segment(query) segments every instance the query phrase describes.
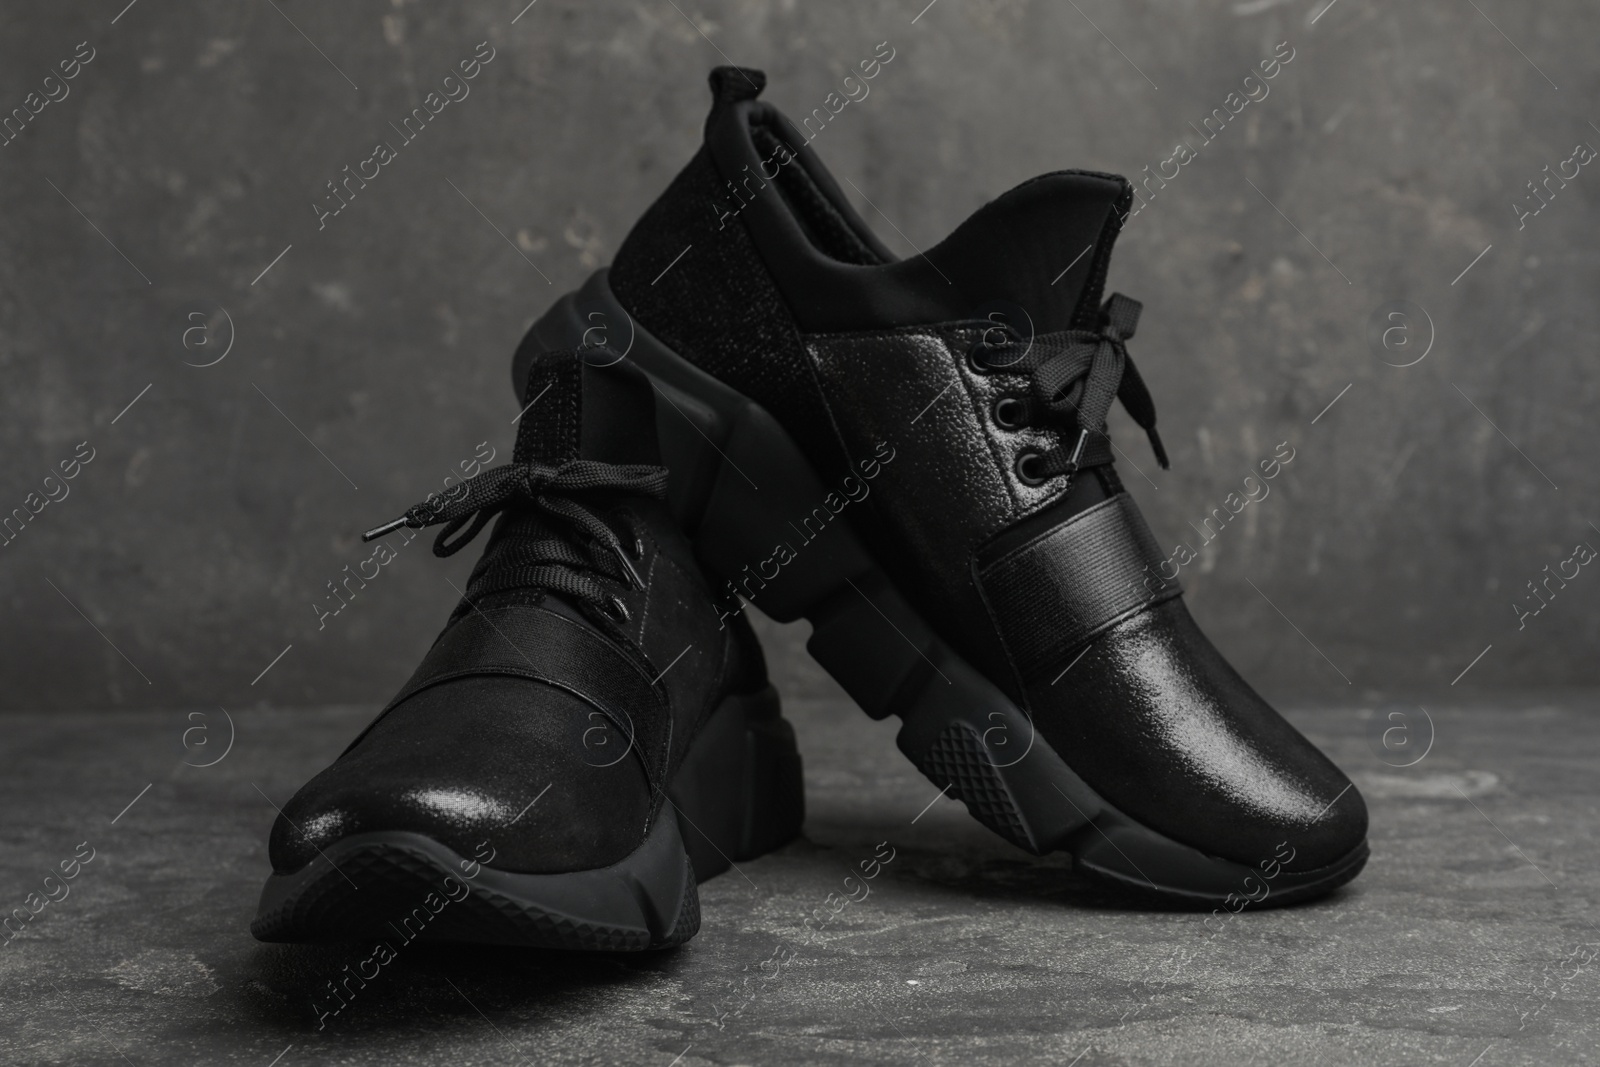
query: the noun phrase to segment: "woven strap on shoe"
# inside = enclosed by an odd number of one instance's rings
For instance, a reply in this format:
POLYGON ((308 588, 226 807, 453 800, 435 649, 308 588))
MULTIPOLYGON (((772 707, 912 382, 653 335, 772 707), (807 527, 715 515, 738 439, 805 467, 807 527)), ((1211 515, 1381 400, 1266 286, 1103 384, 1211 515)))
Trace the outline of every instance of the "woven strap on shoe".
POLYGON ((995 623, 1018 670, 1027 682, 1061 670, 1082 645, 1113 625, 1182 593, 1177 580, 1160 576, 1165 557, 1130 496, 1122 492, 1079 513, 979 569, 979 583, 995 623))

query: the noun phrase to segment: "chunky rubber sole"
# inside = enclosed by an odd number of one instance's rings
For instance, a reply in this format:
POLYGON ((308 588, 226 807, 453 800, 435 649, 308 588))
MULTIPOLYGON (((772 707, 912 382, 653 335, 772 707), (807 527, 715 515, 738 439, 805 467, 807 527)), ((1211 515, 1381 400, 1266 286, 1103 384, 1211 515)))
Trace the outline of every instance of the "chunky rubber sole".
POLYGON ((701 924, 697 883, 782 845, 797 836, 804 816, 800 759, 789 723, 781 717, 776 693, 770 687, 759 693, 727 698, 701 729, 668 788, 669 800, 643 844, 611 867, 560 873, 517 873, 482 865, 421 834, 394 831, 360 834, 341 840, 299 871, 269 876, 251 929, 255 937, 266 942, 336 942, 357 940, 459 942, 551 949, 622 952, 673 947, 693 937, 701 924))
MULTIPOLYGON (((843 522, 824 522, 819 533, 799 526, 831 493, 790 436, 764 408, 684 360, 632 319, 614 297, 602 269, 537 321, 513 364, 513 383, 520 397, 529 359, 538 351, 605 346, 633 360, 656 384, 663 460, 671 471, 671 502, 707 570, 780 622, 806 617, 814 627, 807 648, 870 717, 900 716, 897 745, 926 776, 998 835, 1032 853, 1069 852, 1080 872, 1190 905, 1285 904, 1320 896, 1356 877, 1369 855, 1365 842, 1329 867, 1291 872, 1269 855, 1256 867, 1214 856, 1169 838, 1121 812, 1090 788, 1003 692, 939 639, 843 522), (774 552, 778 545, 793 545, 792 559, 774 552)), ((616 354, 596 350, 595 360, 613 360, 616 354)))

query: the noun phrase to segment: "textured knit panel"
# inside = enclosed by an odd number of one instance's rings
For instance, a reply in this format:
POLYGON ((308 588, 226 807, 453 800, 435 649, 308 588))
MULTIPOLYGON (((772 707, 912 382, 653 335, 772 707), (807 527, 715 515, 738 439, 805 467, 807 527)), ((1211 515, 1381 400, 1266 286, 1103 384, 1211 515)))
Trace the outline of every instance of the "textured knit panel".
POLYGON ((1118 622, 1182 592, 1176 580, 1163 580, 1157 571, 1164 557, 1131 496, 1120 494, 1077 514, 987 565, 978 576, 993 617, 1019 672, 1029 681, 1059 671, 1083 643, 1118 622))
POLYGON ((513 457, 516 462, 537 462, 554 465, 579 457, 582 421, 581 363, 569 353, 544 353, 532 362, 522 402, 527 411, 520 421, 513 457))
POLYGON ((767 408, 821 465, 839 465, 844 461, 807 366, 805 350, 790 313, 741 220, 722 215, 739 207, 703 147, 635 226, 619 250, 609 275, 611 289, 628 312, 676 353, 767 408))

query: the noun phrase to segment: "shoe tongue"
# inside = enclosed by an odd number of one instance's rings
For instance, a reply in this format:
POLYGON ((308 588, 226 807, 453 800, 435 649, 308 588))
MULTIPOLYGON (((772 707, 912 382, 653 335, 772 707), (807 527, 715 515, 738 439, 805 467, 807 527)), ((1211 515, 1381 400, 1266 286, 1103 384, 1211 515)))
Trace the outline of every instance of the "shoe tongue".
POLYGON ((966 312, 984 314, 1003 304, 1015 305, 1030 321, 1013 323, 1019 330, 1034 334, 1069 329, 1093 329, 1097 324, 1110 252, 1133 198, 1128 181, 1116 175, 1069 171, 1044 175, 1019 185, 981 208, 924 257, 946 275, 955 291, 976 304, 966 312))
POLYGON ((645 375, 619 354, 603 347, 541 353, 530 363, 514 456, 515 461, 556 465, 577 458, 616 464, 661 464, 655 426, 654 390, 645 375))

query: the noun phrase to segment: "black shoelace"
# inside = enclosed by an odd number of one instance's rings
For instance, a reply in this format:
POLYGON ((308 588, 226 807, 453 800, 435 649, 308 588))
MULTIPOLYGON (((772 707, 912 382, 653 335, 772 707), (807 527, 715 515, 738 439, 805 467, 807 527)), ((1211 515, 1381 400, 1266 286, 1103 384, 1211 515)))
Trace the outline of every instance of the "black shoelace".
POLYGON ((471 542, 498 513, 508 512, 470 578, 466 600, 517 587, 556 592, 578 603, 592 606, 619 623, 627 618, 626 607, 600 580, 643 588, 643 581, 632 563, 644 554, 638 534, 629 530, 626 544, 611 525, 592 510, 599 502, 587 499, 597 493, 628 494, 665 499, 668 475, 664 467, 645 465, 615 465, 589 460, 572 460, 553 466, 532 462, 515 462, 486 470, 407 510, 402 516, 362 535, 368 542, 402 527, 418 529, 444 524, 432 548, 436 556, 450 557, 471 542))
POLYGON ((1027 397, 1006 397, 996 404, 995 418, 1004 428, 1047 427, 1066 431, 1066 442, 1044 452, 1026 452, 1018 459, 1018 474, 1033 485, 1081 469, 1110 463, 1113 459, 1105 425, 1112 401, 1117 398, 1147 435, 1160 467, 1169 468, 1168 458, 1155 427, 1156 415, 1152 398, 1124 345, 1134 334, 1142 304, 1120 294, 1113 294, 1103 305, 1099 330, 1071 330, 1042 334, 1027 342, 991 325, 969 351, 969 362, 982 373, 1028 375, 1031 384, 1027 397))

